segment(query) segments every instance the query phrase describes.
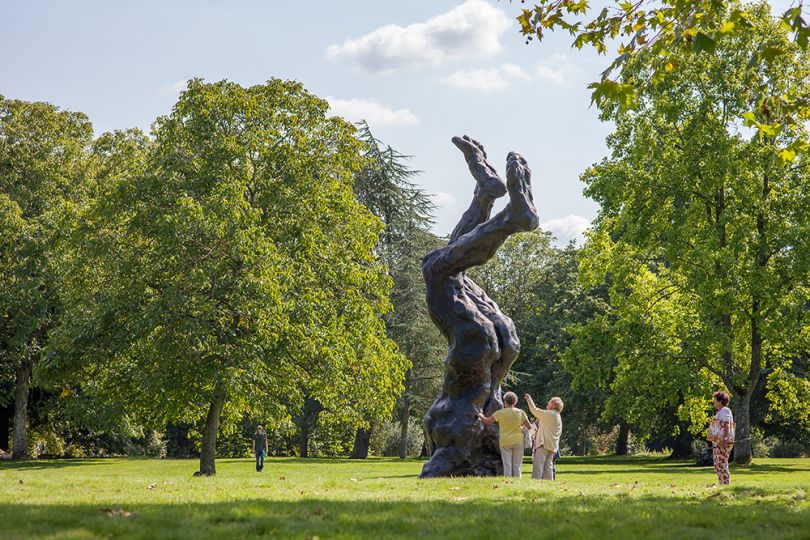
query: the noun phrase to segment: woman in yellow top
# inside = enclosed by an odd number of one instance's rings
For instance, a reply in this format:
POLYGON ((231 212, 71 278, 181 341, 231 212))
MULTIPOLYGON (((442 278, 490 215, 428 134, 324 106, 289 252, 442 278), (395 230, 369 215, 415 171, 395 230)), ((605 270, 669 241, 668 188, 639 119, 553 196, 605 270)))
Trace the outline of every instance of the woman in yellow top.
POLYGON ((560 414, 563 409, 563 401, 558 397, 553 397, 547 402, 546 409, 542 410, 537 407, 529 394, 525 394, 530 412, 538 419, 539 425, 535 435, 534 442, 532 478, 546 480, 554 480, 554 456, 558 450, 562 429, 562 424, 560 414))
POLYGON ((503 464, 504 476, 511 477, 521 477, 524 446, 524 435, 523 428, 530 429, 531 425, 525 412, 515 407, 518 400, 517 395, 510 391, 503 396, 504 408, 497 411, 491 416, 487 417, 480 412, 478 416, 487 426, 497 421, 499 428, 499 443, 503 464))

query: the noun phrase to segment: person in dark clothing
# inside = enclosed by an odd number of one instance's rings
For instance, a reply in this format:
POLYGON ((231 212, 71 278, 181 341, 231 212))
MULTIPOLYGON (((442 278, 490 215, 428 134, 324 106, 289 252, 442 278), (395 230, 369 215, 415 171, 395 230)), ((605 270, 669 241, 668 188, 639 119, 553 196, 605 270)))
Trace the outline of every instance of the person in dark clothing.
POLYGON ((253 437, 253 449, 256 459, 256 472, 262 472, 264 464, 264 457, 266 456, 268 449, 267 435, 263 427, 260 425, 256 427, 256 431, 253 437))

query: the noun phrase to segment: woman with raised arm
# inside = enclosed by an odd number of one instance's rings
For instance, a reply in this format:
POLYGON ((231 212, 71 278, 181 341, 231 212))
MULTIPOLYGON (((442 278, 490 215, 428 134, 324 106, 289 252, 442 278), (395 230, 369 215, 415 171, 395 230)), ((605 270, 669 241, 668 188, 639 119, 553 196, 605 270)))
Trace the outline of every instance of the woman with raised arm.
POLYGON ((564 405, 560 397, 553 397, 547 402, 545 410, 538 409, 529 393, 525 395, 529 410, 538 421, 538 428, 535 433, 532 458, 533 465, 532 472, 532 479, 549 480, 555 480, 554 457, 558 450, 562 429, 562 423, 560 414, 564 405))

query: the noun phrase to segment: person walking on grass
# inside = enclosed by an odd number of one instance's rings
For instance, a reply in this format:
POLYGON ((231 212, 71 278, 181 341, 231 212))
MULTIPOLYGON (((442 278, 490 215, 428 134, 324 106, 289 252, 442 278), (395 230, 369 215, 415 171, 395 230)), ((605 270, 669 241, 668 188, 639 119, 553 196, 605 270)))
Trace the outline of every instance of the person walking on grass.
POLYGON ((256 427, 256 431, 253 437, 253 450, 256 460, 256 472, 263 472, 264 458, 266 456, 268 449, 267 435, 263 427, 260 425, 256 427))
POLYGON ((535 433, 532 461, 532 479, 551 480, 555 479, 554 457, 558 450, 562 429, 562 423, 560 414, 563 409, 563 401, 558 397, 552 397, 547 403, 546 409, 542 410, 537 407, 529 394, 525 394, 529 410, 538 422, 538 428, 535 433))
POLYGON ((724 391, 718 391, 713 393, 713 404, 717 413, 711 422, 707 438, 713 443, 713 458, 714 466, 720 485, 728 485, 730 481, 729 462, 730 454, 734 444, 735 426, 732 413, 728 406, 730 399, 729 394, 724 391))
POLYGON ((485 416, 482 412, 477 415, 487 426, 497 421, 499 428, 499 443, 504 472, 504 476, 520 478, 523 460, 524 442, 524 428, 530 431, 531 427, 526 412, 515 407, 518 400, 517 395, 510 391, 503 395, 504 408, 496 411, 492 416, 485 416))

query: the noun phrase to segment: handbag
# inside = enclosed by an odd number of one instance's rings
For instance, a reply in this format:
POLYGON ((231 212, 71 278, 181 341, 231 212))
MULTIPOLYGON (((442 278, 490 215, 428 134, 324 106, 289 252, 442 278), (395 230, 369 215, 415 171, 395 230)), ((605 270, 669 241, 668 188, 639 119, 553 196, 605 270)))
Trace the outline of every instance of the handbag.
POLYGON ((730 444, 734 442, 735 434, 735 423, 732 421, 722 421, 716 418, 713 418, 710 424, 708 432, 707 439, 712 442, 722 444, 730 444))
POLYGON ((527 448, 532 448, 533 444, 532 435, 529 429, 523 428, 523 435, 524 433, 523 443, 524 449, 527 448))

